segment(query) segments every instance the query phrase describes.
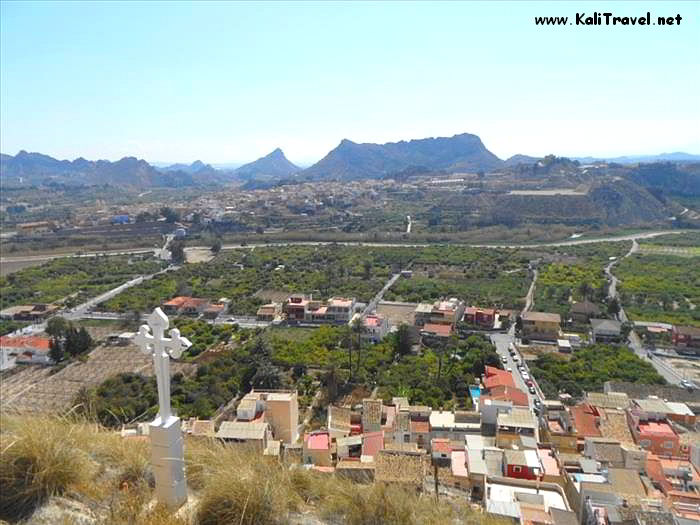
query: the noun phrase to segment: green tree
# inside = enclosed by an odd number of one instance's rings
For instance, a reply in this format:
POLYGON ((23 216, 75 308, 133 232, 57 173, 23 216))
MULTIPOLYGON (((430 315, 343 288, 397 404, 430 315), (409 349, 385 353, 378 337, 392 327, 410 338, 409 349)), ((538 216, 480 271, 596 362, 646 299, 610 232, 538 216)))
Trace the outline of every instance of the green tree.
POLYGON ((146 211, 142 211, 136 215, 135 222, 137 223, 141 223, 150 221, 154 219, 154 218, 150 213, 146 211))
POLYGON ((583 281, 579 286, 578 291, 584 301, 588 299, 592 293, 593 289, 589 283, 585 281, 583 281))
POLYGON ((371 275, 372 265, 371 261, 367 260, 365 260, 363 264, 363 278, 367 281, 371 280, 371 275))
POLYGON ((612 298, 609 302, 607 306, 607 310, 609 315, 616 316, 620 311, 620 306, 619 302, 617 298, 612 298))
POLYGON ((398 356, 403 356, 409 354, 414 343, 414 336, 412 328, 406 324, 401 324, 397 330, 396 339, 395 351, 398 356))
POLYGON ((50 348, 48 356, 56 364, 60 362, 64 359, 64 352, 61 341, 55 336, 50 339, 50 348))
POLYGON ((62 337, 66 331, 70 324, 66 319, 60 316, 54 316, 48 320, 46 325, 45 332, 49 335, 53 337, 62 337))
POLYGON ((361 366, 362 354, 362 340, 361 338, 363 330, 363 326, 362 317, 358 315, 352 321, 351 326, 351 330, 353 337, 353 343, 357 351, 357 355, 356 372, 358 372, 361 366))
POLYGON ((211 247, 211 249, 212 253, 217 254, 221 251, 222 245, 222 241, 218 238, 216 238, 213 243, 211 247))
POLYGON ((185 254, 184 250, 185 246, 183 240, 173 240, 169 246, 171 254, 172 261, 176 263, 181 263, 185 261, 185 254))
POLYGON ((169 207, 162 207, 160 210, 160 215, 164 217, 167 223, 174 223, 180 221, 180 214, 176 211, 169 207))

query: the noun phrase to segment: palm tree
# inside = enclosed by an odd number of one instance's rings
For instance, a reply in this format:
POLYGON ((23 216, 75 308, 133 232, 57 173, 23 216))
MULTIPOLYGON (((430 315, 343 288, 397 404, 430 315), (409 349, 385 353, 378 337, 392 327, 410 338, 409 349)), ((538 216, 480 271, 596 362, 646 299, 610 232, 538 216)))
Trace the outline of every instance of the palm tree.
POLYGON ((357 315, 352 319, 351 325, 352 333, 356 335, 356 348, 358 353, 357 366, 357 371, 358 373, 360 368, 361 362, 361 348, 362 344, 361 337, 363 330, 363 321, 361 315, 357 315))
POLYGON ((587 300, 590 295, 592 291, 592 287, 591 286, 588 282, 584 281, 579 285, 579 289, 578 290, 580 294, 582 297, 583 301, 587 300))

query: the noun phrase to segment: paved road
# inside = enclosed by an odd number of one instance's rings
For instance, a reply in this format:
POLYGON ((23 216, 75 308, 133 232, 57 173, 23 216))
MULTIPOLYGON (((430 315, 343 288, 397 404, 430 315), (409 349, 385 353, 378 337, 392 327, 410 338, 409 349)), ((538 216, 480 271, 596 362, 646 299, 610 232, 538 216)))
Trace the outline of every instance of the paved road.
POLYGON ((234 249, 273 246, 290 246, 299 245, 318 246, 331 245, 354 246, 395 247, 415 247, 434 246, 438 244, 448 244, 452 246, 459 246, 479 248, 527 248, 572 246, 582 244, 589 244, 601 242, 616 242, 651 238, 668 234, 679 234, 684 232, 679 230, 665 230, 627 235, 580 239, 543 243, 518 244, 514 243, 486 244, 456 243, 452 242, 444 243, 400 243, 345 241, 301 241, 279 242, 236 244, 223 245, 222 249, 234 249))
POLYGON ((214 320, 212 324, 235 324, 242 328, 267 328, 271 323, 264 321, 258 321, 255 316, 232 316, 228 315, 226 316, 220 317, 214 320))
MULTIPOLYGON (((615 298, 619 301, 619 295, 617 289, 620 280, 612 273, 612 268, 622 260, 637 252, 639 250, 639 246, 635 238, 633 244, 629 252, 622 257, 611 261, 605 268, 605 273, 609 281, 608 296, 610 299, 615 298)), ((618 318, 621 322, 625 322, 628 320, 623 308, 621 306, 618 318)))
MULTIPOLYGON (((143 276, 139 276, 120 285, 71 309, 66 309, 59 311, 57 315, 73 321, 85 318, 102 319, 120 319, 124 317, 120 314, 93 314, 88 311, 101 303, 110 299, 127 289, 163 273, 177 269, 180 267, 172 265, 153 274, 143 276)), ((46 322, 33 324, 16 331, 8 335, 18 335, 41 332, 46 328, 46 322)))
MULTIPOLYGON (((650 358, 646 350, 644 350, 642 342, 635 332, 631 330, 628 340, 628 346, 642 359, 651 363, 659 374, 671 384, 679 384, 683 377, 671 367, 665 363, 659 358, 650 358)), ((635 253, 640 249, 636 239, 633 239, 633 244, 629 252, 622 257, 611 262, 605 267, 605 273, 610 283, 608 293, 609 298, 613 298, 617 299, 620 306, 620 310, 617 316, 619 321, 623 323, 628 322, 628 318, 620 301, 618 288, 619 280, 612 272, 612 268, 621 260, 635 253)))
MULTIPOLYGON (((517 367, 517 365, 509 353, 509 347, 510 343, 514 343, 514 337, 510 334, 493 334, 489 337, 496 347, 499 357, 506 357, 507 361, 504 364, 504 368, 512 370, 512 374, 516 387, 526 393, 527 393, 530 407, 533 408, 534 398, 540 398, 541 396, 531 394, 522 376, 517 367)), ((530 378, 534 381, 530 373, 530 378)))
MULTIPOLYGON (((482 248, 523 248, 568 246, 601 242, 614 242, 639 239, 645 239, 667 234, 679 234, 684 232, 677 230, 664 230, 623 236, 614 236, 586 239, 579 239, 545 243, 516 244, 512 243, 490 244, 450 243, 449 245, 482 248)), ((363 242, 350 241, 346 242, 316 241, 290 241, 288 242, 267 242, 240 244, 229 244, 222 247, 224 250, 273 246, 286 246, 305 245, 314 246, 333 245, 356 246, 397 247, 412 247, 435 246, 437 243, 397 243, 363 242)), ((0 257, 0 263, 7 262, 46 261, 58 258, 71 257, 93 257, 105 255, 123 255, 149 253, 160 254, 163 248, 138 248, 132 249, 111 250, 83 253, 79 252, 47 255, 25 255, 10 257, 0 257)), ((196 246, 188 248, 199 249, 208 249, 210 246, 196 246)))
POLYGON ((526 297, 526 302, 524 307, 521 313, 529 311, 532 307, 534 303, 534 293, 536 285, 536 281, 538 276, 538 272, 535 268, 533 271, 533 278, 526 297))
MULTIPOLYGON (((378 293, 368 304, 365 308, 361 314, 361 318, 365 318, 367 315, 375 310, 379 301, 383 298, 383 296, 391 287, 397 281, 401 274, 397 273, 392 275, 392 276, 382 289, 378 293)), ((350 325, 352 322, 352 318, 349 323, 350 325)))

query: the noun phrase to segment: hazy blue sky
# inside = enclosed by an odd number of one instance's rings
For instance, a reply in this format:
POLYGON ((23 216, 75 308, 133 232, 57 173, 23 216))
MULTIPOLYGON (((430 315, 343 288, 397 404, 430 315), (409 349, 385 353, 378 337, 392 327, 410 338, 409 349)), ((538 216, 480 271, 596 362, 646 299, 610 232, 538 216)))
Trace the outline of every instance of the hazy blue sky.
POLYGON ((603 2, 547 3, 255 3, 36 3, 2 2, 0 17, 0 150, 14 155, 20 148, 64 158, 119 158, 130 154, 152 161, 203 161, 215 163, 249 161, 280 146, 294 162, 309 163, 319 159, 345 137, 358 142, 382 142, 468 132, 478 134, 489 149, 502 158, 515 154, 609 155, 687 151, 700 154, 700 2, 661 3, 603 2), (683 16, 678 27, 539 27, 533 22, 536 15, 575 16, 575 12, 611 11, 618 15, 683 16))

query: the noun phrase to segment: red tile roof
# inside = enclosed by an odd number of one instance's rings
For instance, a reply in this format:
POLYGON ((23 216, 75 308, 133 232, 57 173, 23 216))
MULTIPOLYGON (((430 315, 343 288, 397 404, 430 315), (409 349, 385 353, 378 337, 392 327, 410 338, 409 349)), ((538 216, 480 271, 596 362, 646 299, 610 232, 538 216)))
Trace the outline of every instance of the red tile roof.
POLYGON ((0 347, 7 347, 16 348, 46 352, 50 350, 50 340, 51 339, 37 336, 2 336, 0 339, 0 347))
POLYGON ((639 427, 640 433, 646 435, 659 435, 672 437, 677 435, 676 434, 671 426, 667 422, 663 421, 647 421, 645 422, 640 422, 639 427))
POLYGON ((448 454, 451 452, 451 448, 449 439, 439 438, 433 438, 431 442, 431 447, 433 452, 436 452, 448 454))
POLYGON ((426 433, 430 432, 430 426, 428 421, 416 421, 412 420, 410 423, 410 429, 412 433, 426 433))
POLYGON ((368 315, 364 320, 365 327, 366 326, 380 326, 380 325, 383 320, 383 319, 375 315, 368 315))
POLYGON ((576 430, 579 437, 599 437, 603 435, 596 423, 597 409, 587 403, 583 403, 569 409, 571 415, 573 419, 576 430))
POLYGON ((178 296, 164 303, 165 306, 174 306, 179 307, 183 305, 186 301, 189 298, 185 296, 178 296))
POLYGON ((505 386, 515 388, 515 384, 511 373, 505 370, 503 370, 490 366, 486 366, 485 375, 484 386, 487 391, 499 386, 505 386))
POLYGON ((427 323, 423 326, 422 331, 427 332, 439 337, 448 337, 451 335, 452 329, 451 325, 447 325, 427 323))
POLYGON ((491 388, 487 397, 494 400, 503 401, 511 401, 516 406, 529 407, 529 402, 528 395, 520 389, 504 385, 498 385, 492 388, 491 388))

